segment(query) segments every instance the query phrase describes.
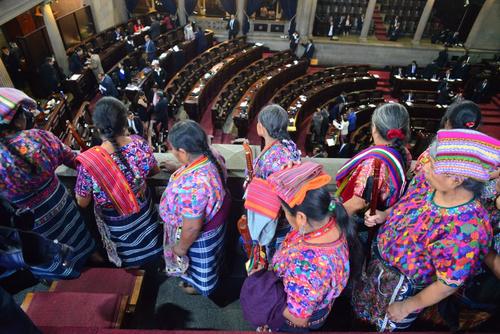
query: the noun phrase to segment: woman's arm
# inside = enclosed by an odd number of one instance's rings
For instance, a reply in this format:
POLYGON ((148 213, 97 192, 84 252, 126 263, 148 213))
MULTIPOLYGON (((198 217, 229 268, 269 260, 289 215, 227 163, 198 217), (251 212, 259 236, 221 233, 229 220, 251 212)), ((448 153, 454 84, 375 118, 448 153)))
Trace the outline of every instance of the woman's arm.
POLYGON ((343 203, 343 205, 345 208, 349 216, 351 216, 358 212, 366 207, 368 203, 362 198, 355 195, 353 195, 350 199, 343 203))
POLYGON ((82 197, 78 195, 76 195, 76 199, 77 203, 80 207, 84 208, 88 207, 91 202, 92 198, 91 196, 86 197, 82 197))
POLYGON ((309 318, 299 318, 292 315, 288 309, 288 307, 287 306, 283 312, 283 316, 288 320, 294 324, 295 326, 302 327, 308 327, 309 318))
POLYGON ((388 306, 388 315, 391 320, 397 322, 401 321, 414 311, 430 306, 434 305, 454 293, 458 289, 447 285, 440 281, 436 281, 414 296, 407 299, 401 302, 396 302, 388 306))
POLYGON ((187 254, 190 247, 195 242, 199 235, 202 229, 204 219, 203 217, 195 218, 185 218, 184 216, 183 221, 181 236, 179 241, 173 248, 174 253, 179 256, 183 256, 187 254))

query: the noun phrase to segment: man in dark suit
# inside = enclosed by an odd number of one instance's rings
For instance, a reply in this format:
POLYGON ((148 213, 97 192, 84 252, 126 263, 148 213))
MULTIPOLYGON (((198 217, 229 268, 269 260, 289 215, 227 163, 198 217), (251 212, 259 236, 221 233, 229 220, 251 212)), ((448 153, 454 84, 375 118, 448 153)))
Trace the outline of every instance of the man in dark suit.
POLYGON ((154 43, 149 35, 146 35, 145 38, 145 44, 144 46, 148 61, 151 62, 156 58, 156 48, 154 43))
POLYGON ((452 75, 454 79, 459 79, 464 80, 468 78, 469 71, 470 69, 470 65, 467 61, 467 59, 466 59, 453 68, 452 75))
POLYGON ((418 66, 415 60, 411 62, 411 64, 407 66, 406 75, 408 77, 417 77, 417 74, 418 66))
POLYGON ((424 78, 429 79, 430 79, 436 76, 438 72, 439 68, 436 63, 436 60, 434 60, 429 64, 427 65, 424 71, 424 78))
POLYGON ((128 125, 127 125, 129 133, 132 135, 133 134, 138 135, 142 137, 144 137, 144 128, 142 123, 140 119, 131 112, 129 112, 127 121, 128 125))
POLYGON ((20 88, 23 86, 22 79, 22 73, 20 65, 20 57, 14 52, 7 47, 2 47, 1 52, 2 52, 1 57, 4 64, 15 87, 20 88))
POLYGON ((99 90, 103 96, 111 96, 117 98, 119 97, 119 93, 115 86, 115 85, 110 76, 106 74, 100 72, 99 77, 99 90))
POLYGON ((290 50, 291 50, 293 54, 295 54, 299 43, 300 43, 300 36, 298 32, 296 31, 294 31, 290 37, 290 50))
POLYGON ((126 39, 126 48, 127 54, 129 54, 133 52, 136 48, 136 46, 134 44, 133 38, 131 36, 127 36, 126 39))
POLYGON ((157 138, 161 138, 161 135, 168 131, 168 124, 169 112, 168 99, 164 95, 163 91, 158 91, 159 100, 157 104, 155 105, 154 110, 152 117, 154 123, 154 130, 156 134, 157 138))
POLYGON ((239 32, 239 22, 236 20, 234 15, 233 14, 230 16, 230 20, 229 20, 226 28, 228 31, 228 38, 231 39, 235 39, 239 32))
POLYGON ((153 17, 151 17, 150 34, 152 39, 156 39, 161 33, 161 29, 160 22, 153 17))
POLYGON ((152 64, 153 68, 153 78, 158 87, 163 88, 166 86, 166 82, 167 76, 166 72, 163 68, 162 69, 158 60, 153 60, 152 64))
POLYGON ((438 67, 442 67, 441 68, 446 66, 448 62, 448 49, 445 45, 445 48, 441 51, 440 51, 436 60, 435 60, 438 67))
POLYGON ((120 41, 124 39, 124 35, 122 31, 121 27, 117 27, 115 30, 114 34, 114 38, 116 41, 120 41))
POLYGON ((305 58, 309 60, 309 61, 311 60, 313 56, 315 51, 315 47, 313 43, 312 39, 308 39, 308 41, 305 45, 303 42, 302 46, 304 47, 304 52, 302 56, 302 58, 305 58))
POLYGON ((127 86, 130 81, 130 73, 128 69, 126 68, 122 62, 119 62, 118 65, 117 75, 119 82, 119 86, 123 89, 127 86))
POLYGON ((473 94, 471 98, 471 100, 477 103, 480 103, 485 101, 485 97, 488 96, 488 79, 484 79, 475 85, 473 94))
POLYGON ((203 30, 202 28, 198 26, 196 29, 195 36, 196 45, 197 53, 200 54, 208 48, 208 43, 203 30))
POLYGON ((42 84, 43 89, 45 94, 48 95, 58 90, 59 82, 57 71, 54 65, 56 61, 51 57, 47 57, 45 62, 41 66, 39 72, 42 84))
POLYGON ((69 57, 69 68, 72 73, 81 73, 84 67, 81 60, 83 55, 83 50, 79 48, 69 57))

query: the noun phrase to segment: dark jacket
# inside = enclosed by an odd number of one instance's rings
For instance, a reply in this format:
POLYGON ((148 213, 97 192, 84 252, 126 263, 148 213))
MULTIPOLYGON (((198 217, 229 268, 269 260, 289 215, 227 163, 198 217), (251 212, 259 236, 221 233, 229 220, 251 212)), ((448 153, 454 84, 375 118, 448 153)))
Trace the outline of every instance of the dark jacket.
POLYGON ((132 121, 133 123, 133 125, 130 124, 131 119, 127 118, 127 125, 130 134, 135 134, 141 136, 145 135, 144 134, 144 129, 142 121, 138 118, 140 117, 134 117, 132 121), (134 128, 135 126, 135 130, 134 128))
POLYGON ((72 73, 81 73, 83 69, 83 66, 80 59, 79 55, 75 52, 70 56, 69 61, 69 68, 72 73))
POLYGON ((167 76, 166 71, 160 67, 159 70, 159 72, 155 70, 153 70, 153 78, 155 82, 160 88, 164 88, 166 86, 166 82, 167 76))
POLYGON ((302 58, 312 59, 313 56, 315 51, 315 47, 313 43, 308 43, 306 44, 302 44, 304 48, 304 54, 303 52, 302 58))
POLYGON ((226 29, 231 31, 232 32, 236 34, 238 34, 239 30, 239 23, 237 19, 234 19, 234 21, 232 29, 231 28, 231 20, 229 20, 227 24, 226 29))
POLYGON ((59 83, 57 72, 56 68, 52 65, 47 62, 45 62, 45 63, 41 65, 39 72, 42 84, 45 91, 44 93, 47 95, 57 90, 59 83))
POLYGON ((117 98, 118 98, 119 94, 117 89, 116 89, 115 85, 110 76, 106 74, 103 79, 99 84, 99 91, 100 89, 102 95, 107 96, 111 96, 117 98))
POLYGON ((150 26, 150 35, 152 39, 153 39, 157 38, 160 34, 161 33, 161 29, 160 22, 155 20, 155 21, 152 22, 150 26))

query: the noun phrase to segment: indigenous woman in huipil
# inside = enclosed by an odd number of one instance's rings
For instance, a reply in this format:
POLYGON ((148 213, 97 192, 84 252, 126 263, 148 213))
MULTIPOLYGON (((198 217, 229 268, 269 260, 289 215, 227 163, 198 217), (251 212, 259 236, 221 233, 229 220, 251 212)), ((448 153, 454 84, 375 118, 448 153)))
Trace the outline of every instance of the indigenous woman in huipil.
MULTIPOLYGON (((263 108, 258 114, 257 133, 260 137, 264 139, 265 146, 261 153, 257 156, 253 163, 253 173, 252 177, 259 178, 264 180, 274 173, 280 170, 290 162, 298 162, 301 158, 301 153, 297 148, 296 144, 291 140, 287 130, 289 119, 286 111, 278 105, 270 105, 263 108)), ((286 234, 290 230, 290 226, 283 217, 271 218, 254 211, 251 207, 247 207, 248 226, 251 236, 255 243, 265 247, 267 251, 267 259, 270 260, 276 249, 278 249, 286 234)))
POLYGON ((97 102, 93 115, 93 121, 103 140, 102 145, 94 147, 80 154, 77 159, 79 163, 77 181, 75 189, 78 204, 82 207, 87 207, 94 198, 94 208, 97 226, 109 259, 114 264, 119 267, 133 267, 142 266, 156 259, 161 258, 162 249, 161 228, 158 215, 146 184, 146 178, 158 172, 159 168, 151 148, 144 139, 136 135, 128 136, 127 129, 127 110, 123 103, 113 97, 105 97, 97 102))
POLYGON ((34 129, 26 130, 26 113, 36 108, 36 102, 20 91, 10 88, 0 88, 0 152, 1 156, 0 173, 0 195, 17 208, 33 210, 35 220, 33 231, 47 238, 71 246, 73 250, 71 257, 63 260, 59 257, 55 257, 50 265, 45 267, 30 267, 29 269, 36 277, 46 279, 66 279, 78 277, 82 267, 93 250, 95 245, 72 197, 56 176, 55 169, 62 164, 74 169, 76 155, 69 147, 65 145, 53 134, 44 130, 34 129))
POLYGON ((336 178, 338 190, 337 194, 341 199, 349 215, 363 214, 362 210, 366 208, 371 201, 374 173, 378 170, 379 181, 378 183, 379 195, 377 199, 378 209, 385 209, 395 204, 404 192, 406 183, 406 174, 411 162, 411 157, 406 147, 407 140, 409 135, 409 115, 404 106, 394 103, 387 103, 376 108, 372 116, 372 123, 371 128, 374 145, 359 153, 350 160, 339 170, 336 178))
POLYGON ((403 197, 388 213, 378 210, 376 215, 365 217, 372 224, 385 222, 381 227, 376 241, 373 246, 372 259, 366 272, 356 284, 353 294, 353 306, 359 318, 373 322, 381 331, 407 328, 423 308, 436 304, 453 293, 479 271, 490 246, 492 233, 489 214, 483 207, 479 198, 484 184, 490 177, 490 172, 500 165, 500 141, 473 130, 439 130, 436 143, 430 147, 430 162, 424 166, 427 189, 421 196, 403 197))
POLYGON ((167 187, 161 199, 160 206, 160 214, 165 224, 165 249, 164 253, 167 273, 172 273, 182 277, 181 287, 186 293, 193 294, 198 293, 208 297, 215 289, 219 279, 219 266, 222 258, 225 230, 225 221, 230 209, 230 196, 225 187, 226 178, 224 162, 209 146, 206 134, 197 122, 188 120, 176 123, 169 132, 168 141, 175 157, 183 165, 172 174, 167 187))
POLYGON ((258 327, 266 326, 273 331, 302 332, 320 328, 324 323, 330 312, 335 299, 340 295, 347 284, 350 274, 356 276, 360 268, 360 249, 355 227, 341 204, 333 199, 326 188, 332 177, 324 173, 321 165, 311 162, 306 162, 301 165, 279 171, 269 176, 267 192, 272 194, 276 199, 269 201, 279 203, 267 207, 272 210, 279 210, 280 204, 292 229, 286 236, 281 248, 277 250, 270 264, 270 272, 256 268, 246 280, 241 293, 241 301, 245 318, 258 327), (276 284, 274 288, 269 284, 276 284))

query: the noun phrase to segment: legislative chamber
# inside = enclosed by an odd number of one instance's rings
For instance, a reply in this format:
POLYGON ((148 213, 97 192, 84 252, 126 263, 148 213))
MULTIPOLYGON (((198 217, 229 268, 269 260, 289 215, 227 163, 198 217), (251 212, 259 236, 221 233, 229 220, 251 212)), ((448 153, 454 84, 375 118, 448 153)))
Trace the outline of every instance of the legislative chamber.
MULTIPOLYGON (((0 333, 132 333, 280 331, 349 332, 399 330, 414 332, 500 332, 498 231, 499 153, 497 145, 500 135, 500 0, 1 0, 0 5, 0 179, 1 216, 6 218, 0 225, 0 333), (386 227, 379 222, 370 226, 368 216, 381 215, 390 222, 410 188, 429 186, 419 196, 442 190, 434 185, 440 177, 452 179, 482 204, 487 195, 498 206, 478 209, 490 225, 484 235, 475 232, 451 245, 441 233, 424 245, 423 236, 405 232, 405 243, 422 247, 445 263, 426 264, 424 256, 408 264, 401 259, 414 253, 381 252, 386 227), (320 183, 328 192, 328 214, 338 213, 337 202, 356 232, 362 248, 363 267, 358 276, 348 262, 341 265, 347 274, 342 286, 328 283, 337 274, 323 268, 335 265, 335 257, 310 240, 338 230, 337 238, 346 244, 347 260, 353 253, 346 229, 338 223, 313 231, 305 210, 321 212, 301 204, 320 183), (479 169, 494 161, 482 192, 463 176, 451 178, 462 166, 438 176, 428 168, 439 169, 440 138, 460 130, 454 140, 468 140, 469 135, 490 137, 488 158, 479 158, 487 149, 465 151, 462 164, 473 163, 479 169), (377 322, 360 315, 357 290, 377 260, 388 268, 388 259, 399 262, 370 282, 389 302, 376 309, 386 315, 377 322), (382 145, 401 159, 374 152, 380 160, 343 180, 343 176, 382 145), (404 270, 432 276, 432 286, 395 295, 416 282, 407 278, 404 270), (380 114, 386 110, 403 112, 401 124, 383 133, 377 122, 394 123, 396 116, 380 114), (350 215, 353 202, 343 197, 345 189, 365 211, 350 215), (312 173, 315 181, 299 191, 304 173, 312 173), (487 248, 469 251, 463 260, 456 253, 479 245, 487 248), (400 280, 389 286, 384 280, 396 272, 400 280), (476 257, 485 262, 474 267, 465 261, 476 257), (154 259, 146 263, 146 249, 154 249, 154 259), (252 280, 268 271, 269 280, 252 280), (456 255, 444 254, 445 247, 453 247, 456 255), (428 290, 439 283, 449 290, 428 290), (388 181, 402 183, 397 187, 383 185, 388 181), (361 177, 366 187, 353 182, 361 177), (300 253, 305 244, 313 250, 300 253), (278 237, 285 224, 288 232, 278 237), (456 278, 468 275, 466 283, 456 278)), ((463 233, 475 216, 466 211, 456 219, 468 221, 448 233, 463 233)), ((429 237, 432 223, 420 222, 416 232, 429 237)), ((445 163, 467 147, 463 142, 444 158, 445 163)), ((431 203, 439 214, 451 208, 431 203)), ((402 224, 392 232, 404 231, 402 224)))

